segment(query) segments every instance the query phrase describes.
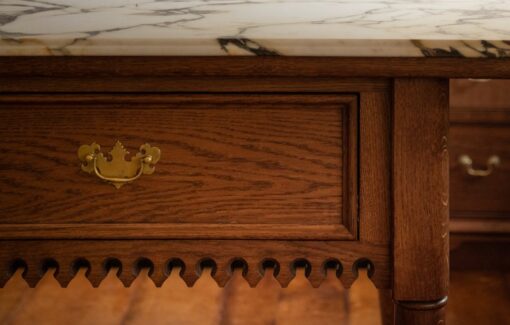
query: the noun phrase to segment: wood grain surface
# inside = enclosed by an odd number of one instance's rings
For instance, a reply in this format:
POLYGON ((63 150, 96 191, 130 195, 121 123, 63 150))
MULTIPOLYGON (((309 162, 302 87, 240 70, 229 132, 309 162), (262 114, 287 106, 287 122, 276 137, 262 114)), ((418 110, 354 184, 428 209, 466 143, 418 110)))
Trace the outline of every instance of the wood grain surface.
POLYGON ((156 288, 146 272, 142 272, 130 288, 124 288, 112 269, 99 288, 92 288, 84 275, 84 270, 79 272, 68 288, 62 289, 52 276, 51 269, 35 289, 28 288, 18 273, 4 289, 0 289, 0 324, 18 325, 36 323, 42 325, 66 324, 87 325, 125 324, 212 325, 299 325, 312 324, 331 325, 335 324, 352 325, 366 324, 375 325, 380 324, 376 290, 368 278, 366 270, 360 270, 359 276, 350 290, 345 290, 334 274, 330 275, 322 287, 318 289, 312 287, 306 278, 303 269, 297 269, 296 277, 290 284, 288 288, 282 289, 271 273, 267 273, 256 288, 250 288, 239 271, 235 274, 225 288, 219 288, 210 275, 210 270, 206 270, 193 288, 188 288, 177 275, 170 277, 161 288, 156 288))
POLYGON ((404 306, 397 304, 395 308, 395 324, 401 324, 424 325, 442 325, 446 322, 444 320, 446 316, 446 309, 444 305, 437 308, 429 309, 421 309, 405 308, 404 306))
MULTIPOLYGON (((156 288, 146 272, 142 272, 130 288, 125 288, 115 275, 113 268, 98 288, 93 288, 85 276, 85 270, 81 270, 66 289, 61 288, 52 275, 52 269, 47 273, 35 289, 29 288, 22 278, 20 270, 0 292, 0 323, 11 325, 39 324, 43 325, 66 324, 87 325, 91 324, 106 325, 112 324, 141 325, 150 324, 187 325, 308 325, 312 324, 331 325, 381 325, 380 313, 377 292, 367 275, 367 270, 360 270, 359 277, 347 291, 334 276, 330 276, 319 289, 311 287, 302 269, 298 269, 295 277, 288 288, 282 289, 269 272, 256 287, 251 289, 238 271, 224 289, 219 288, 207 269, 192 289, 188 288, 176 273, 167 280, 161 288, 156 288)), ((486 325, 510 323, 508 308, 510 301, 510 273, 491 270, 479 271, 452 271, 450 295, 445 317, 448 325, 486 325)))
POLYGON ((360 160, 359 164, 360 172, 360 204, 360 225, 359 229, 361 241, 371 243, 386 244, 391 242, 392 222, 391 183, 391 138, 392 134, 391 125, 391 95, 387 92, 360 93, 360 160))
MULTIPOLYGON (((0 223, 13 225, 22 231, 19 224, 40 224, 53 230, 66 228, 66 224, 125 224, 158 224, 160 231, 156 237, 191 237, 250 238, 295 238, 306 237, 350 239, 357 219, 357 112, 356 97, 331 94, 298 95, 294 94, 139 95, 64 95, 0 96, 0 140, 4 157, 0 165, 0 223), (103 153, 109 149, 119 139, 134 154, 139 146, 146 142, 161 149, 162 156, 153 175, 146 175, 119 190, 80 170, 76 152, 80 145, 95 142, 103 146, 103 153), (175 228, 163 225, 178 224, 175 228)), ((134 226, 130 233, 150 237, 150 229, 134 226)), ((100 233, 89 227, 87 233, 100 233)))
POLYGON ((451 211, 452 217, 489 217, 506 218, 510 217, 510 203, 508 199, 510 195, 510 125, 490 124, 454 123, 450 129, 451 170, 450 174, 451 190, 451 211), (500 158, 501 162, 491 175, 484 177, 475 177, 468 175, 464 167, 459 162, 460 155, 467 155, 473 160, 474 168, 479 169, 486 169, 489 157, 496 155, 500 158))
MULTIPOLYGON (((138 275, 159 286, 178 275, 191 287, 211 268, 213 278, 221 287, 241 276, 251 285, 260 287, 272 272, 279 285, 285 287, 302 273, 313 288, 333 280, 349 288, 358 275, 359 265, 370 265, 370 278, 379 289, 391 289, 391 177, 391 80, 386 78, 344 78, 338 67, 331 68, 329 59, 319 63, 305 59, 301 70, 286 72, 286 63, 253 61, 254 65, 236 62, 231 66, 215 66, 196 58, 175 61, 171 59, 121 60, 97 58, 88 62, 66 61, 56 65, 49 61, 41 70, 32 60, 19 62, 14 69, 0 72, 1 90, 0 106, 8 112, 18 112, 16 118, 4 115, 15 126, 20 119, 32 126, 23 130, 13 127, 7 135, 43 134, 38 141, 51 138, 58 144, 49 148, 36 141, 39 152, 38 159, 59 158, 38 171, 35 190, 47 182, 46 173, 53 173, 54 165, 74 168, 72 188, 85 184, 95 190, 85 208, 80 210, 57 199, 53 202, 97 218, 92 223, 71 213, 65 223, 54 217, 68 213, 55 207, 46 214, 38 212, 45 223, 21 223, 12 218, 0 226, 0 285, 4 284, 13 274, 21 274, 32 287, 39 283, 45 271, 55 269, 55 276, 60 286, 66 286, 79 273, 96 286, 109 274, 116 273, 124 286, 135 285, 138 275), (78 161, 68 160, 65 147, 71 143, 73 160, 80 142, 93 136, 106 149, 122 131, 122 125, 105 122, 113 119, 129 126, 129 138, 123 142, 133 154, 143 141, 162 148, 163 158, 156 167, 156 173, 118 190, 79 171, 78 161), (242 192, 253 185, 252 194, 275 195, 292 194, 280 200, 292 206, 274 210, 274 202, 249 207, 255 211, 268 211, 268 217, 260 215, 253 219, 240 209, 233 212, 242 223, 199 212, 203 203, 218 204, 209 200, 197 200, 186 206, 189 197, 182 196, 182 209, 191 211, 192 224, 179 219, 174 215, 156 210, 162 205, 175 204, 167 194, 152 198, 158 191, 147 191, 157 180, 177 177, 197 193, 212 195, 224 200, 212 185, 228 185, 231 179, 210 177, 205 185, 195 181, 198 177, 211 176, 213 169, 217 175, 235 177, 237 186, 224 188, 236 198, 251 200, 254 196, 242 192), (165 147, 176 149, 179 157, 188 154, 196 165, 184 163, 174 166, 181 174, 173 175, 165 158, 165 147), (260 177, 286 175, 281 187, 264 188, 266 183, 257 183, 260 177), (119 193, 130 193, 131 199, 113 208, 95 203, 119 200, 119 193), (217 163, 236 166, 239 173, 217 171, 217 163), (129 223, 108 222, 112 214, 128 216, 129 223), (204 166, 205 161, 208 169, 195 174, 185 174, 190 166, 204 166), (308 199, 319 200, 319 204, 295 214, 308 199), (179 118, 182 133, 174 130, 169 115, 179 118), (266 160, 283 155, 286 168, 266 160), (246 160, 231 160, 231 147, 246 160), (305 188, 299 179, 320 180, 305 188), (279 119, 267 125, 267 113, 274 114, 279 119), (237 122, 234 128, 224 127, 232 121, 237 122), (252 113, 255 117, 256 127, 249 120, 252 113), (129 211, 134 208, 140 213, 133 216, 129 211), (254 176, 253 171, 265 171, 262 175, 254 176), (206 117, 210 114, 215 118, 213 124, 206 117), (202 128, 192 129, 198 120, 202 128), (53 124, 44 129, 46 119, 53 124), (274 140, 283 136, 285 143, 274 140), (26 271, 15 271, 21 265, 26 271), (145 196, 132 195, 145 191, 145 196), (65 134, 74 135, 68 141, 65 134)), ((80 191, 69 191, 64 194, 79 205, 80 191)), ((16 172, 32 168, 26 160, 16 172)), ((359 314, 354 323, 366 322, 367 317, 359 314)), ((24 160, 9 150, 15 161, 24 160)), ((363 75, 366 71, 359 66, 354 69, 363 75)), ((1 60, 0 65, 13 63, 9 60, 1 60)), ((42 196, 54 195, 41 191, 42 196)))
POLYGON ((467 58, 379 58, 369 57, 365 58, 335 57, 242 57, 141 57, 71 57, 0 57, 0 76, 5 77, 64 77, 102 77, 107 79, 117 76, 149 76, 156 77, 160 76, 181 78, 187 76, 196 76, 203 78, 214 76, 230 77, 263 76, 300 78, 305 77, 403 77, 473 78, 510 78, 510 59, 506 58, 489 59, 467 58))
POLYGON ((452 112, 461 111, 466 111, 477 112, 481 115, 488 115, 488 113, 501 112, 510 112, 510 79, 454 79, 450 81, 450 104, 452 112))
POLYGON ((466 241, 459 253, 452 256, 455 261, 463 260, 462 265, 470 268, 475 267, 485 269, 490 265, 498 268, 505 265, 507 244, 501 242, 510 232, 510 168, 510 80, 471 80, 457 79, 450 81, 450 151, 451 155, 450 166, 451 218, 450 229, 452 234, 459 234, 460 241, 466 241), (474 169, 486 169, 488 158, 496 154, 500 159, 500 164, 489 177, 472 177, 459 162, 460 155, 468 155, 473 161, 474 169), (470 235, 482 235, 486 237, 485 243, 470 235), (495 236, 488 237, 491 233, 495 236))
POLYGON ((32 76, 8 77, 0 75, 0 92, 29 93, 45 93, 49 92, 60 93, 92 93, 103 92, 126 93, 166 93, 186 92, 190 93, 203 92, 224 92, 241 93, 254 92, 275 93, 346 93, 389 90, 391 85, 390 78, 343 78, 312 76, 297 78, 287 77, 223 76, 215 77, 183 76, 177 77, 153 76, 147 76, 143 71, 144 75, 135 77, 137 82, 133 82, 133 77, 126 76, 122 77, 111 75, 107 79, 98 76, 82 77, 78 76, 68 77, 40 77, 32 76))
MULTIPOLYGON (((393 199, 394 203, 393 272, 393 295, 395 300, 423 302, 441 300, 448 292, 448 221, 449 217, 448 140, 448 81, 441 79, 419 79, 406 78, 395 80, 393 127, 393 199)), ((416 314, 416 323, 420 325, 419 319, 429 320, 428 313, 416 313, 402 309, 403 315, 409 322, 413 317, 408 315, 416 314)))
POLYGON ((243 269, 243 275, 251 286, 255 286, 263 277, 267 268, 272 268, 276 278, 282 287, 286 287, 295 276, 296 268, 305 267, 306 275, 312 286, 317 287, 325 280, 327 268, 332 269, 345 287, 350 287, 357 276, 357 268, 363 265, 371 264, 371 278, 377 288, 388 289, 391 285, 390 260, 387 244, 371 244, 354 241, 222 240, 31 240, 3 240, 0 246, 0 287, 4 285, 19 267, 24 267, 23 276, 31 287, 35 286, 41 279, 47 269, 52 267, 57 269, 55 277, 64 288, 74 277, 80 267, 87 267, 86 275, 94 286, 98 286, 112 266, 119 267, 118 277, 126 286, 130 286, 142 268, 150 268, 149 276, 157 286, 161 286, 175 267, 181 267, 180 275, 189 287, 198 280, 204 267, 211 267, 213 271, 212 276, 220 286, 224 286, 231 278, 233 269, 238 268, 243 269))

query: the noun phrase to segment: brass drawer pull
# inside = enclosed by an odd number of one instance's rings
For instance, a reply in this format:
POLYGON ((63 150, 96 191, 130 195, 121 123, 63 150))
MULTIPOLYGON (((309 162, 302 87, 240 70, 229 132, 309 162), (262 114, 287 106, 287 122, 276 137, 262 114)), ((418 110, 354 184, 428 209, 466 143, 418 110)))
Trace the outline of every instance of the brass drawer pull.
POLYGON ((493 155, 489 157, 487 161, 487 165, 486 169, 477 169, 473 168, 473 162, 471 158, 467 155, 461 155, 459 158, 459 163, 465 168, 468 175, 478 177, 485 177, 491 175, 495 168, 501 164, 501 160, 497 155, 493 155))
POLYGON ((110 160, 101 153, 99 144, 95 143, 80 146, 78 152, 78 156, 81 162, 81 169, 86 172, 94 174, 99 178, 112 184, 118 189, 123 185, 134 181, 139 178, 142 174, 152 174, 155 169, 154 165, 160 160, 160 149, 156 147, 152 147, 148 144, 141 145, 139 152, 129 161, 125 161, 125 156, 129 153, 118 140, 110 152, 110 160))

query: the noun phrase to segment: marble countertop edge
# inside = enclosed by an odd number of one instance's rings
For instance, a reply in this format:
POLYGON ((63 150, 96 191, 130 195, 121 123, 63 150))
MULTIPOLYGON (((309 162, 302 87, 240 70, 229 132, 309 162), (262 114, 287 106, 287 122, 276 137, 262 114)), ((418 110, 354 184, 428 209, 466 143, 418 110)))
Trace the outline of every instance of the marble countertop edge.
POLYGON ((0 56, 215 56, 317 56, 360 57, 438 57, 503 58, 510 57, 510 0, 276 0, 49 0, 9 0, 0 4, 0 56))
POLYGON ((0 56, 251 56, 324 56, 347 57, 455 57, 478 58, 499 58, 510 57, 510 40, 418 40, 380 39, 374 40, 352 39, 255 39, 228 37, 213 39, 208 38, 200 39, 132 39, 127 40, 111 38, 88 40, 65 39, 52 37, 52 38, 0 39, 0 56))

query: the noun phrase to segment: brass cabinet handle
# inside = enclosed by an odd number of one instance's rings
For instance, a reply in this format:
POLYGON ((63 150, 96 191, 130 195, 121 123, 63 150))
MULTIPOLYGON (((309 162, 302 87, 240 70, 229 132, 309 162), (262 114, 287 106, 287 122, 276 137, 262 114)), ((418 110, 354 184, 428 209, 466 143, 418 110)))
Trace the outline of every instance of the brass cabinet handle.
POLYGON ((128 152, 118 140, 110 152, 111 160, 103 155, 100 150, 100 146, 96 143, 89 145, 81 145, 78 151, 78 156, 81 162, 81 169, 86 172, 93 173, 100 179, 112 184, 118 189, 123 185, 134 181, 139 178, 142 174, 152 174, 154 171, 154 165, 160 160, 160 149, 156 147, 152 147, 148 144, 141 145, 139 152, 129 161, 124 160, 128 152))
POLYGON ((495 155, 490 156, 487 161, 487 167, 484 169, 477 169, 473 168, 473 162, 471 158, 467 155, 461 155, 459 158, 460 165, 464 167, 468 175, 478 177, 486 177, 490 175, 494 171, 496 167, 500 165, 501 163, 499 156, 495 155))

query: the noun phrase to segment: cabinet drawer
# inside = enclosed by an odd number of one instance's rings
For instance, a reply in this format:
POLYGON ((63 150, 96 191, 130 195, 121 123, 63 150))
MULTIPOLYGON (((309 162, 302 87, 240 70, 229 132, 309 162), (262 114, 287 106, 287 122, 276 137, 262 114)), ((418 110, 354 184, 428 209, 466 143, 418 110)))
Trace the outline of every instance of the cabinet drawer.
POLYGON ((450 129, 450 154, 451 170, 450 174, 451 188, 451 217, 510 217, 510 129, 507 125, 485 124, 453 124, 450 129), (474 169, 484 170, 488 168, 487 161, 492 156, 497 156, 500 161, 491 174, 485 177, 468 175, 466 168, 459 162, 459 158, 464 155, 470 156, 474 169))
POLYGON ((0 163, 0 222, 3 227, 26 225, 30 231, 74 231, 73 238, 79 238, 83 234, 94 232, 115 238, 131 237, 156 238, 306 238, 352 239, 356 232, 357 208, 357 97, 349 95, 323 94, 217 94, 206 95, 173 94, 167 95, 13 96, 0 97, 0 142, 3 158, 0 163), (77 152, 80 145, 98 143, 105 155, 111 148, 119 140, 133 156, 141 145, 147 143, 160 149, 161 155, 153 174, 145 175, 118 189, 91 174, 82 171, 77 152))

